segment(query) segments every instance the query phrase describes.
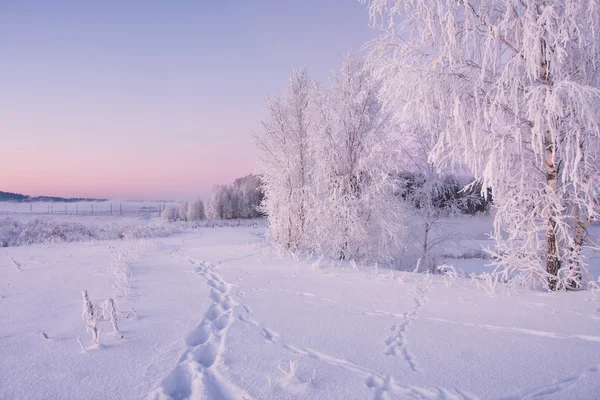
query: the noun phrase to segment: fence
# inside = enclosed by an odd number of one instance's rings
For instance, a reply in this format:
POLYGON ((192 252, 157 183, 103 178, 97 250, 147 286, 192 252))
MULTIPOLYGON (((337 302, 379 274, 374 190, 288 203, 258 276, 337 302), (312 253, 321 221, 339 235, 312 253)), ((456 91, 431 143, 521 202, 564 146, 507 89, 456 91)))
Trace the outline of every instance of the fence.
POLYGON ((0 214, 16 214, 14 213, 68 215, 109 216, 144 215, 157 216, 166 208, 166 203, 114 202, 82 202, 72 203, 50 202, 31 202, 27 203, 9 202, 0 202, 0 214))

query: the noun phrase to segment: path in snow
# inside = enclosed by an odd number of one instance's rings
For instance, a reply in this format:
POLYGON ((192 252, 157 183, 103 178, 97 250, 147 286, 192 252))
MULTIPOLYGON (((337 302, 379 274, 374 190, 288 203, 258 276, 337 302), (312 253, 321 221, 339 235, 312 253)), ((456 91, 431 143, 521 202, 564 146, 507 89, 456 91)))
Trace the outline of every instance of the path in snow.
POLYGON ((227 332, 233 320, 234 307, 238 305, 230 295, 230 287, 215 270, 214 265, 208 262, 190 258, 189 262, 195 266, 195 272, 203 277, 210 288, 210 299, 214 302, 205 313, 199 325, 187 335, 185 342, 188 348, 181 357, 176 367, 161 383, 160 387, 150 394, 149 398, 157 399, 251 399, 252 397, 232 383, 218 371, 218 363, 225 347, 227 332))

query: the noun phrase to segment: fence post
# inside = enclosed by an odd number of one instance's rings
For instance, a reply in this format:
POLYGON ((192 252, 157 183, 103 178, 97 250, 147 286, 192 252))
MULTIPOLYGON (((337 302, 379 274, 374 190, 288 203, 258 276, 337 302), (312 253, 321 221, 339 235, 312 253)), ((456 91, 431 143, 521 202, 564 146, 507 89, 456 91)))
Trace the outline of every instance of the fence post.
POLYGON ((67 205, 65 205, 65 216, 67 213, 67 205))
POLYGON ((75 213, 77 216, 78 212, 78 204, 76 204, 76 211, 75 213))
POLYGON ((121 205, 120 203, 119 208, 120 215, 122 215, 122 203, 121 205))
POLYGON ((92 202, 91 207, 91 213, 93 216, 94 210, 94 206, 92 202))
POLYGON ((111 202, 110 207, 110 213, 112 216, 113 212, 113 207, 111 202))

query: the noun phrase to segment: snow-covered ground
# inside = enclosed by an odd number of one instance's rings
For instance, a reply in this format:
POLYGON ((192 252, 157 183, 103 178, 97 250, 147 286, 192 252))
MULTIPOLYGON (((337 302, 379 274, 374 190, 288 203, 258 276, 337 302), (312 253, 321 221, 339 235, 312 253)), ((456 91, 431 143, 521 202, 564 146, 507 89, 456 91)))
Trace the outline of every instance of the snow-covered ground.
MULTIPOLYGON (((327 262, 282 256, 270 250, 264 240, 264 226, 207 228, 167 237, 130 242, 121 240, 8 247, 0 251, 0 399, 328 399, 450 399, 497 398, 598 399, 600 391, 600 292, 546 293, 498 285, 494 288, 479 280, 409 273, 327 262), (81 317, 83 288, 95 302, 119 295, 111 269, 111 247, 121 251, 134 247, 137 253, 130 265, 133 280, 129 291, 118 299, 120 336, 113 334, 109 321, 101 322, 100 347, 82 350, 92 342, 81 317)), ((484 260, 456 258, 456 266, 462 262, 482 267, 484 260)))

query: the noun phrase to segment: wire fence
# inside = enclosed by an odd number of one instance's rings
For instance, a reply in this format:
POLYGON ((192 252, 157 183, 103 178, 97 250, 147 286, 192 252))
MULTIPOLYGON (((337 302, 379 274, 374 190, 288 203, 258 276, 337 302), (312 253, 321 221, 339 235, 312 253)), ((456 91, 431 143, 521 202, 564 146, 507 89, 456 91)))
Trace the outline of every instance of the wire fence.
POLYGON ((27 203, 9 202, 0 202, 0 214, 42 214, 104 216, 150 215, 159 216, 168 203, 112 202, 78 202, 74 203, 50 202, 31 202, 27 203))

